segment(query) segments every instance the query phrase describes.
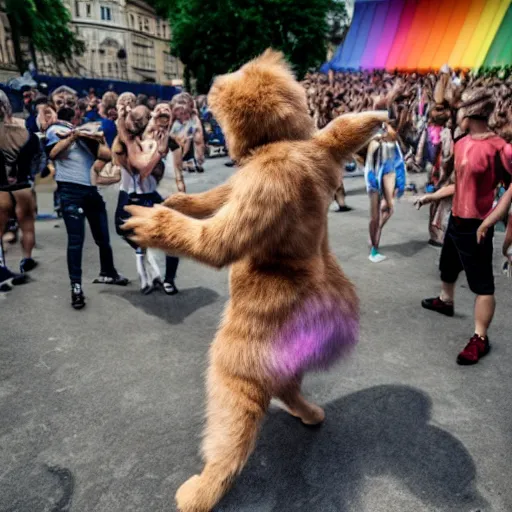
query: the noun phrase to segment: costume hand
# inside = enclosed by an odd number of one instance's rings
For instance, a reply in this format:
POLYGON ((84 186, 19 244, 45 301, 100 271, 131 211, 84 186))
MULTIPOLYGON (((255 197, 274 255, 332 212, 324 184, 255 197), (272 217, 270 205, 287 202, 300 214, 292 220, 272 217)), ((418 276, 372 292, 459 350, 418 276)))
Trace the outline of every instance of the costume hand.
POLYGON ((142 247, 162 247, 165 241, 162 236, 163 232, 168 231, 168 226, 172 223, 173 211, 161 205, 156 205, 151 208, 131 205, 124 208, 132 216, 120 227, 124 230, 131 230, 132 234, 128 237, 138 245, 142 247))

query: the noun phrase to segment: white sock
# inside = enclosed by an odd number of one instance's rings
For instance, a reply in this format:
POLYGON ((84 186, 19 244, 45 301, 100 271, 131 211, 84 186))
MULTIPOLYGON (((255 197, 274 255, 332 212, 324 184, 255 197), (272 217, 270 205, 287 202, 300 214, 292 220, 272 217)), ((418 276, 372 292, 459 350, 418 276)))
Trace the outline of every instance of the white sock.
POLYGON ((148 278, 144 262, 144 252, 140 249, 136 249, 136 266, 140 281, 140 285, 141 289, 145 288, 148 284, 148 278))
POLYGON ((154 251, 151 249, 146 249, 146 255, 147 261, 149 265, 149 269, 148 273, 152 282, 153 280, 158 279, 162 282, 162 277, 161 273, 160 268, 156 260, 154 251))

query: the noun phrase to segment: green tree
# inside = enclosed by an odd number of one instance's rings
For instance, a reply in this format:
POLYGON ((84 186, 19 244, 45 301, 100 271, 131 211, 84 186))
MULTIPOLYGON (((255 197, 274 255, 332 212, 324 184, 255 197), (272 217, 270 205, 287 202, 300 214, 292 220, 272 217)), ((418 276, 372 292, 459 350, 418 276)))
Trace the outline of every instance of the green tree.
POLYGON ((172 32, 172 50, 196 78, 198 91, 207 92, 213 76, 233 70, 268 47, 282 50, 293 65, 298 75, 302 76, 309 68, 316 67, 324 61, 326 56, 326 44, 332 33, 332 25, 328 19, 340 19, 340 10, 344 10, 344 4, 336 0, 149 0, 159 12, 169 18, 172 32))
POLYGON ((21 47, 21 38, 28 39, 32 59, 35 64, 35 51, 37 50, 53 58, 57 63, 63 63, 70 59, 73 55, 80 54, 84 51, 84 43, 78 39, 76 35, 71 29, 69 23, 71 19, 69 11, 60 0, 6 0, 6 11, 11 26, 13 43, 16 62, 20 72, 26 71, 28 63, 24 59, 21 47))

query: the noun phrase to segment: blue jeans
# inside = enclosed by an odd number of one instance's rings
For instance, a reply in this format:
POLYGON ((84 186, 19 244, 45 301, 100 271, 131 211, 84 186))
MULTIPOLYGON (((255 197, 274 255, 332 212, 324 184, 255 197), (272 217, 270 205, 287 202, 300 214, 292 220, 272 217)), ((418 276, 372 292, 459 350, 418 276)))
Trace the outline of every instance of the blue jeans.
MULTIPOLYGON (((131 216, 128 212, 123 209, 128 205, 135 205, 147 207, 151 207, 155 204, 159 204, 164 201, 158 192, 154 192, 145 194, 129 194, 124 191, 120 191, 115 216, 116 231, 132 248, 136 249, 139 247, 127 237, 131 234, 121 229, 121 225, 131 216)), ((180 259, 174 256, 166 255, 166 262, 165 281, 170 282, 174 281, 180 259)))
POLYGON ((108 222, 105 204, 96 187, 80 185, 71 183, 59 182, 58 186, 63 216, 68 236, 67 259, 69 276, 72 283, 81 283, 82 273, 82 255, 85 236, 85 218, 88 222, 94 239, 99 248, 101 276, 115 277, 119 275, 114 267, 113 254, 109 238, 108 222))

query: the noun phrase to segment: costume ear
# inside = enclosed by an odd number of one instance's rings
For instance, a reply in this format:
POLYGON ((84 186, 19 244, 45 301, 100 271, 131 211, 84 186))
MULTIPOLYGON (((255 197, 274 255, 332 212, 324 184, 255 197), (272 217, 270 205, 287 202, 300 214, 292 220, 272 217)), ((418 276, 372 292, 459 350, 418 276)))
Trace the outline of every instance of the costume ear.
POLYGON ((326 146, 329 150, 333 152, 337 159, 341 160, 348 155, 357 151, 366 145, 374 136, 382 126, 384 122, 388 121, 388 113, 385 111, 369 111, 364 113, 342 115, 329 123, 326 127, 315 135, 315 139, 323 146, 326 146))

